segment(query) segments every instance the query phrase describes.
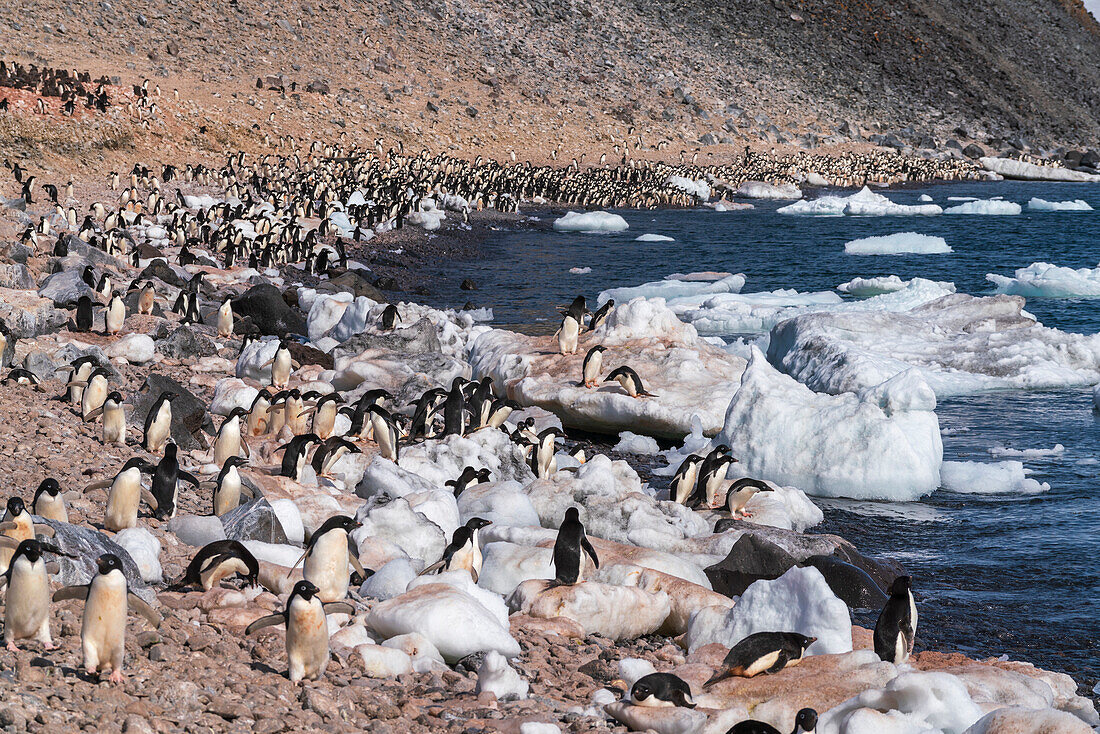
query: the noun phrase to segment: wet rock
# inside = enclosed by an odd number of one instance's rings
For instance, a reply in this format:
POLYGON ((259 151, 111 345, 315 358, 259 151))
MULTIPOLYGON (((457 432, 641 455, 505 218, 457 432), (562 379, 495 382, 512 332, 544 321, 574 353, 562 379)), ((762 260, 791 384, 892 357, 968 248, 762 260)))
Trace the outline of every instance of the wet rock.
POLYGON ((334 369, 334 360, 333 356, 311 346, 298 342, 293 341, 288 344, 288 348, 291 354, 293 360, 297 362, 301 365, 317 365, 327 370, 334 369))
POLYGON ((287 544, 288 540, 285 532, 274 510, 266 498, 260 496, 220 517, 226 538, 241 541, 253 540, 274 544, 287 544))
POLYGON ((412 326, 383 333, 361 333, 350 338, 334 350, 333 357, 355 356, 368 349, 384 349, 396 352, 412 354, 441 353, 441 345, 435 328, 427 318, 422 318, 412 326))
POLYGON ((795 558, 775 544, 763 538, 747 533, 739 538, 724 560, 705 569, 705 572, 715 591, 730 597, 741 595, 750 584, 757 580, 778 578, 797 562, 795 558))
POLYGON ((477 287, 473 280, 469 279, 464 279, 459 286, 461 290, 469 291, 476 290, 477 287))
POLYGON ((354 297, 363 296, 377 302, 386 302, 386 298, 379 289, 373 286, 368 280, 353 269, 349 269, 340 275, 329 280, 328 284, 338 291, 350 292, 354 297))
POLYGON ((179 396, 172 401, 172 419, 171 436, 182 451, 206 448, 206 440, 200 433, 205 430, 209 434, 214 434, 215 430, 213 423, 206 411, 206 406, 181 384, 172 379, 160 374, 152 374, 147 377, 140 393, 133 398, 133 409, 130 420, 131 424, 140 427, 144 426, 145 418, 157 398, 165 391, 173 391, 179 396))
POLYGON ((0 287, 27 290, 36 289, 36 284, 34 279, 24 264, 15 263, 0 265, 0 287))
POLYGON ((184 325, 177 328, 165 339, 157 342, 156 347, 157 352, 173 358, 197 358, 217 355, 218 350, 213 341, 193 327, 188 325, 184 325))
POLYGON ((76 558, 59 557, 60 572, 57 579, 63 586, 88 584, 97 572, 96 559, 104 553, 113 553, 121 559, 124 573, 131 591, 149 603, 156 606, 156 595, 142 579, 138 566, 125 549, 102 533, 91 528, 35 517, 35 523, 48 525, 56 532, 52 542, 62 550, 76 558))
POLYGON ((73 269, 55 273, 47 277, 43 282, 39 290, 39 295, 52 301, 56 307, 74 307, 81 296, 88 296, 95 300, 95 292, 83 281, 81 271, 73 269))
POLYGON ((306 321, 304 315, 287 304, 278 288, 269 284, 261 284, 252 287, 244 294, 232 302, 234 314, 249 317, 262 334, 269 335, 283 336, 287 334, 306 334, 306 321))

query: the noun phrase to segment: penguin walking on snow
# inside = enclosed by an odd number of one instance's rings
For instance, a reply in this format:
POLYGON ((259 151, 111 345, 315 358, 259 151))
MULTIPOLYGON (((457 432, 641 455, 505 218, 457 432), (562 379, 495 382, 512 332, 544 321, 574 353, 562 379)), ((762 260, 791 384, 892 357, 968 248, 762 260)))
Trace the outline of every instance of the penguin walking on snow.
POLYGON ((596 345, 589 349, 584 358, 582 365, 582 383, 585 388, 594 388, 599 386, 599 377, 602 371, 603 361, 603 354, 606 350, 606 346, 596 345))
POLYGON ((79 598, 85 601, 81 630, 83 665, 88 673, 101 677, 103 673, 110 671, 108 680, 113 683, 123 683, 122 668, 124 659, 127 613, 131 609, 141 615, 155 629, 159 627, 162 620, 159 614, 129 590, 120 559, 116 555, 108 553, 97 558, 97 573, 89 584, 62 588, 53 594, 53 602, 79 598))
POLYGON ((445 486, 452 487, 454 495, 457 499, 471 483, 484 483, 490 481, 490 470, 486 468, 476 469, 471 466, 466 466, 457 479, 452 479, 445 482, 445 486))
POLYGON ((633 398, 648 397, 658 397, 646 391, 640 377, 635 370, 628 366, 623 365, 617 368, 610 373, 604 382, 618 381, 628 395, 633 398))
POLYGON ((323 603, 319 597, 319 589, 311 582, 303 580, 296 583, 288 598, 285 610, 280 613, 267 616, 254 622, 246 628, 246 634, 252 634, 263 628, 280 624, 286 624, 286 645, 288 661, 288 676, 291 682, 296 683, 304 679, 316 679, 324 675, 330 658, 329 637, 326 615, 336 613, 355 614, 355 607, 345 602, 335 602, 323 603))
POLYGON ((898 576, 891 584, 889 588, 890 595, 876 623, 873 639, 875 651, 882 660, 898 665, 907 662, 913 650, 918 617, 909 576, 898 576))
POLYGON ((764 481, 746 477, 736 480, 728 491, 726 499, 726 509, 735 518, 739 516, 748 517, 753 514, 745 509, 750 499, 760 492, 771 492, 775 489, 764 481))
POLYGON ((691 454, 683 460, 672 479, 669 491, 669 499, 680 504, 686 504, 696 485, 699 467, 705 459, 695 454, 691 454))
POLYGON ((597 569, 599 568, 599 561, 595 550, 587 538, 584 527, 579 518, 579 510, 575 507, 571 507, 566 511, 564 519, 560 526, 553 551, 553 563, 556 575, 554 585, 572 585, 577 583, 582 573, 583 558, 582 552, 588 555, 597 569))

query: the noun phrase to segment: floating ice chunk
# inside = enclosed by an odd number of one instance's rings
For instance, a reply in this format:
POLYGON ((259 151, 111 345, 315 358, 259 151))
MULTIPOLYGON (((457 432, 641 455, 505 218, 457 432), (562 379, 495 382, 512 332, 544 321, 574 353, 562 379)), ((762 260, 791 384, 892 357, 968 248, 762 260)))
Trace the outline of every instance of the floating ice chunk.
POLYGON ((150 336, 143 334, 130 334, 122 337, 107 347, 106 352, 107 356, 113 359, 123 359, 132 364, 143 364, 154 359, 155 355, 155 342, 150 336))
POLYGON ((622 216, 604 211, 584 212, 576 212, 570 211, 553 222, 553 227, 556 231, 569 232, 613 232, 624 231, 630 227, 622 216))
POLYGON ((680 190, 702 201, 706 201, 710 198, 711 192, 710 186, 705 179, 695 180, 680 176, 672 175, 667 179, 667 184, 672 187, 680 190))
POLYGON ((1029 210, 1042 211, 1069 212, 1092 211, 1093 207, 1087 202, 1081 199, 1057 202, 1048 201, 1040 198, 1034 197, 1028 201, 1027 207, 1029 210))
POLYGON ((814 392, 770 366, 762 353, 755 346, 740 386, 727 409, 725 427, 716 440, 731 447, 733 455, 740 459, 740 469, 752 476, 802 488, 812 494, 863 499, 913 500, 936 489, 940 483, 939 468, 943 456, 934 396, 915 374, 902 376, 860 396, 849 394, 830 396, 814 392))
POLYGON ((1042 262, 1038 262, 1021 269, 1017 269, 1013 278, 991 273, 986 275, 986 279, 994 283, 996 292, 1033 298, 1091 298, 1100 297, 1100 267, 1074 269, 1042 262))
POLYGON ((927 194, 921 194, 918 198, 919 201, 923 203, 929 203, 933 202, 933 198, 927 194))
POLYGON ((1003 447, 994 447, 988 450, 990 454, 997 457, 1029 458, 1033 459, 1036 458, 1057 457, 1062 456, 1065 452, 1065 447, 1061 444, 1056 444, 1052 449, 1015 449, 1003 447))
MULTIPOLYGON (((865 278, 857 278, 837 286, 837 290, 861 298, 871 297, 906 290, 922 279, 904 280, 895 275, 865 278)), ((937 282, 927 281, 939 288, 944 294, 955 292, 955 285, 950 282, 937 282)))
POLYGON ((744 274, 738 273, 715 280, 689 279, 690 275, 677 278, 673 275, 663 280, 646 283, 636 286, 608 289, 599 294, 597 302, 601 305, 612 298, 619 304, 623 304, 635 298, 663 298, 669 307, 683 304, 685 299, 697 299, 701 302, 706 296, 725 293, 737 293, 744 287, 746 279, 744 274))
POLYGON ((656 441, 652 438, 632 433, 627 430, 619 434, 620 441, 614 446, 613 450, 622 453, 647 455, 659 453, 660 448, 656 441))
POLYGON ((944 214, 991 215, 1019 215, 1022 211, 1022 207, 1014 202, 990 199, 972 201, 945 209, 944 214))
POLYGON ((1019 461, 1008 460, 994 463, 944 461, 941 468, 941 480, 943 488, 955 492, 973 494, 1002 494, 1006 493, 1033 494, 1048 491, 1051 485, 1027 478, 1023 464, 1019 461))
POLYGON ((720 615, 700 614, 691 620, 683 641, 692 653, 704 645, 716 642, 730 648, 747 636, 759 632, 788 631, 818 638, 806 651, 810 655, 845 653, 852 650, 851 618, 847 605, 832 592, 820 571, 813 567, 794 566, 776 580, 760 580, 751 584, 733 608, 720 615))
POLYGON ((368 627, 386 639, 399 635, 418 632, 432 642, 447 662, 452 663, 472 653, 494 650, 506 657, 514 657, 520 653, 520 647, 506 627, 501 626, 496 616, 471 595, 446 584, 428 583, 396 597, 382 602, 373 608, 367 620, 368 627))
POLYGON ((847 197, 825 196, 812 200, 802 200, 778 209, 778 213, 792 215, 833 216, 849 215, 856 216, 907 216, 920 215, 925 216, 942 214, 943 209, 936 204, 904 205, 895 203, 883 195, 874 193, 866 186, 858 192, 847 197))
POLYGON ((793 183, 774 184, 758 181, 746 181, 734 192, 735 196, 754 199, 779 200, 796 200, 802 198, 802 191, 793 183))
POLYGON ((475 689, 476 694, 486 691, 493 693, 498 701, 526 700, 530 686, 508 663, 506 658, 495 651, 489 651, 484 657, 477 671, 477 681, 475 689))
POLYGON ((939 732, 943 734, 961 734, 982 717, 985 712, 971 698, 966 687, 958 677, 947 673, 929 672, 909 672, 898 675, 883 688, 867 690, 824 713, 819 721, 817 731, 823 734, 851 734, 927 732, 939 732))
MULTIPOLYGON (((855 392, 880 383, 900 372, 916 367, 938 396, 965 394, 1006 387, 1035 388, 1093 385, 1100 381, 1100 335, 1082 336, 1043 327, 1023 311, 1023 298, 1002 295, 982 298, 954 293, 919 306, 906 313, 882 313, 847 311, 809 314, 788 319, 773 328, 767 351, 772 362, 812 389, 828 393, 855 392)), ((901 294, 889 294, 877 298, 890 299, 901 294)))
POLYGON ((849 241, 845 246, 846 254, 863 255, 927 254, 941 254, 954 252, 942 237, 930 236, 912 232, 905 232, 884 236, 876 236, 849 241))
POLYGON ((138 567, 142 580, 151 583, 161 583, 163 579, 162 569, 159 559, 161 543, 149 530, 143 527, 131 527, 118 532, 113 539, 117 544, 127 551, 138 567))
POLYGON ((569 270, 570 273, 576 275, 583 275, 588 274, 592 272, 592 267, 574 267, 569 270))
POLYGON ((636 238, 635 241, 646 242, 670 242, 675 241, 675 238, 668 236, 659 234, 645 233, 636 238))
POLYGON ((841 297, 830 291, 803 293, 788 288, 769 292, 719 294, 701 299, 673 299, 673 310, 685 321, 692 324, 700 333, 724 335, 765 332, 781 320, 804 310, 828 309, 842 303, 841 297))
POLYGON ((1050 166, 1042 166, 1014 159, 990 157, 983 157, 979 160, 985 168, 1009 179, 1052 181, 1087 182, 1100 182, 1100 176, 1070 169, 1050 166))

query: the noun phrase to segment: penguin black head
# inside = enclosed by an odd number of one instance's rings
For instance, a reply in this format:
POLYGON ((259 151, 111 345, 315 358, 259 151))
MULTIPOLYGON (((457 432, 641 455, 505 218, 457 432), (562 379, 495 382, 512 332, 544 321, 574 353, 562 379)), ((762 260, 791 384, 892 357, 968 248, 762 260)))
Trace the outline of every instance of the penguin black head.
POLYGON ((133 457, 126 462, 120 472, 126 471, 133 468, 145 469, 149 467, 148 461, 140 457, 133 457))
POLYGON ((795 721, 796 727, 794 732, 813 732, 817 726, 818 718, 818 714, 814 708, 804 708, 797 713, 795 721))
POLYGON ((178 447, 174 442, 170 441, 164 446, 164 459, 175 459, 177 455, 177 451, 178 447))
POLYGON ((893 595, 905 595, 911 592, 912 588, 911 577, 905 574, 894 579, 888 590, 893 595))
POLYGON ((106 553, 99 556, 96 561, 98 572, 101 575, 105 575, 115 570, 123 573, 123 568, 122 563, 119 557, 111 553, 106 553))
POLYGON ((245 408, 237 406, 233 408, 230 413, 226 417, 226 421, 235 417, 247 417, 249 414, 249 410, 245 408))
POLYGON ((575 507, 571 507, 566 510, 564 521, 569 522, 579 522, 579 509, 575 507))
POLYGON ((477 471, 476 478, 479 483, 483 483, 491 481, 491 474, 490 470, 486 468, 483 468, 477 471))
POLYGON ((25 512, 25 504, 21 497, 16 496, 10 498, 7 502, 7 511, 12 518, 16 517, 25 512))
POLYGON ((22 556, 27 558, 31 563, 35 563, 47 552, 60 556, 75 558, 71 555, 66 553, 56 546, 36 539, 28 539, 22 541, 17 548, 11 560, 11 564, 14 565, 16 559, 22 556))
POLYGON ((229 456, 223 464, 223 469, 227 467, 239 467, 248 465, 248 461, 245 457, 237 456, 229 456))
POLYGON ((123 402, 123 397, 119 391, 113 391, 106 396, 106 401, 115 403, 120 404, 123 402))
POLYGON ((318 587, 309 581, 305 580, 301 580, 296 583, 287 601, 288 607, 295 597, 300 597, 309 602, 319 591, 318 587))
POLYGON ((491 525, 492 521, 487 520, 478 517, 474 517, 467 521, 466 525, 471 531, 478 530, 484 527, 491 525))
POLYGON ((60 491, 60 486, 56 479, 48 478, 41 482, 35 493, 36 498, 44 493, 49 495, 52 497, 56 497, 60 491))

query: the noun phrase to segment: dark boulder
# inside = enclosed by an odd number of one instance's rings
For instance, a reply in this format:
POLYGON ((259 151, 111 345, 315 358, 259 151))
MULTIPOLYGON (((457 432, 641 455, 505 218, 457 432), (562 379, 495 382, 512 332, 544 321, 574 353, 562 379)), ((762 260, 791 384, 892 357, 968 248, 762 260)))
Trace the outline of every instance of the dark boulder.
POLYGON ((278 288, 269 284, 259 284, 251 288, 244 294, 232 302, 232 308, 236 315, 249 318, 261 333, 267 335, 284 336, 288 334, 306 334, 306 321, 304 315, 287 304, 278 288))

